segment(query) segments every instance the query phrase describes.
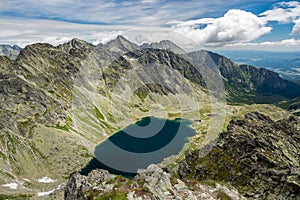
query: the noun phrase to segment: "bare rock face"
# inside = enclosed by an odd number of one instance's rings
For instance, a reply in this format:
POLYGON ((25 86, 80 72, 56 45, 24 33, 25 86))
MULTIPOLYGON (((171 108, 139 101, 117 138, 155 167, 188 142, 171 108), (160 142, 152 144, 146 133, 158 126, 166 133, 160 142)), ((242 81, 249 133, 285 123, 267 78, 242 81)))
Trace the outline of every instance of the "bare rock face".
POLYGON ((217 181, 222 181, 230 183, 234 186, 244 195, 249 198, 286 199, 297 199, 300 195, 300 169, 300 142, 299 119, 292 117, 275 122, 268 117, 258 113, 248 113, 243 120, 233 120, 228 127, 228 131, 221 134, 217 143, 207 155, 201 157, 201 151, 187 152, 185 160, 179 165, 179 175, 184 180, 192 177, 200 181, 209 179, 217 181))
POLYGON ((87 199, 89 195, 89 192, 94 185, 101 184, 97 187, 101 186, 104 187, 107 180, 111 179, 116 176, 109 173, 108 171, 99 169, 100 170, 95 170, 93 171, 87 176, 80 175, 79 173, 75 173, 71 174, 70 178, 65 188, 65 200, 83 199, 87 199))
POLYGON ((218 199, 222 195, 232 199, 245 199, 237 191, 235 188, 223 186, 219 184, 208 185, 204 185, 191 181, 186 183, 175 177, 171 174, 166 172, 156 165, 150 165, 147 169, 139 170, 137 175, 132 179, 125 178, 120 176, 111 175, 107 171, 99 169, 93 171, 86 176, 83 176, 78 173, 72 174, 65 188, 65 200, 72 200, 74 199, 79 200, 92 199, 98 197, 102 199, 120 199, 139 200, 144 199, 148 200, 155 199, 163 200, 168 199, 176 199, 180 200, 187 199, 197 200, 201 199, 205 200, 210 199, 218 199))
MULTIPOLYGON (((30 177, 30 180, 33 184, 28 185, 29 191, 37 185, 38 188, 43 186, 35 181, 41 177, 50 177, 54 180, 58 180, 54 184, 60 185, 69 175, 69 174, 88 162, 88 152, 71 130, 72 124, 72 120, 70 117, 70 111, 72 103, 72 97, 73 81, 80 67, 81 58, 87 55, 87 49, 93 49, 92 45, 72 47, 72 51, 81 52, 81 56, 72 54, 57 47, 47 44, 32 44, 22 49, 15 60, 10 59, 5 56, 0 56, 0 136, 1 146, 0 151, 2 158, 0 161, 1 168, 0 179, 0 185, 21 180, 21 177, 30 177), (80 153, 81 150, 87 153, 80 153)), ((20 188, 13 193, 22 193, 25 191, 20 188)), ((43 190, 53 190, 54 186, 52 187, 49 183, 49 188, 43 190)), ((32 190, 32 193, 36 194, 36 191, 32 190)), ((4 191, 5 194, 10 192, 4 191)))

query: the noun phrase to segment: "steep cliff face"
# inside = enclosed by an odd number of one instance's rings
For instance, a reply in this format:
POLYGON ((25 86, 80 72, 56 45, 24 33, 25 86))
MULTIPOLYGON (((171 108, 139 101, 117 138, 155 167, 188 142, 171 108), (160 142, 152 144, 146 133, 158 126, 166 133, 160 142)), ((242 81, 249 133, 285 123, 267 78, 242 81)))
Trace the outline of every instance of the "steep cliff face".
POLYGON ((250 79, 250 81, 253 85, 255 89, 255 91, 261 94, 266 96, 275 94, 278 95, 291 99, 299 96, 300 92, 299 86, 296 83, 290 82, 281 78, 278 74, 266 69, 262 68, 257 68, 252 66, 246 65, 240 65, 240 68, 249 75, 250 79))
MULTIPOLYGON (((14 63, 6 60, 0 63, 2 73, 5 78, 0 80, 2 92, 1 104, 5 110, 10 111, 10 116, 2 115, 3 125, 7 130, 23 135, 35 126, 36 123, 52 126, 64 126, 63 122, 68 116, 67 110, 71 108, 73 80, 80 67, 80 58, 86 56, 86 52, 82 52, 74 56, 71 49, 66 52, 59 47, 55 47, 49 44, 33 44, 21 50, 20 54, 14 63)), ((84 49, 78 49, 74 47, 78 51, 87 51, 82 47, 84 49)), ((86 44, 86 48, 93 47, 86 44)))
POLYGON ((4 57, 0 57, 0 103, 1 107, 0 114, 0 148, 1 156, 0 163, 1 167, 0 174, 0 194, 17 193, 27 193, 32 194, 37 192, 33 188, 48 190, 52 189, 63 182, 66 177, 73 171, 80 167, 78 164, 84 165, 88 161, 89 153, 71 127, 72 123, 69 112, 71 105, 71 97, 73 81, 75 73, 77 73, 79 66, 78 58, 51 45, 45 44, 33 44, 21 50, 21 53, 15 61, 11 61, 4 57), (44 177, 49 177, 55 183, 41 184, 38 180, 44 177), (1 185, 14 183, 14 188, 5 187, 1 185), (80 160, 76 160, 79 156, 80 160))
MULTIPOLYGON (((179 82, 178 78, 185 78, 201 87, 205 87, 205 82, 202 77, 199 71, 189 62, 182 57, 172 52, 166 50, 152 49, 144 49, 140 50, 137 50, 126 53, 123 57, 119 57, 111 63, 111 64, 104 72, 104 76, 107 82, 111 83, 110 87, 114 85, 120 78, 123 75, 127 72, 136 68, 140 68, 145 70, 141 71, 147 74, 141 74, 142 77, 136 77, 143 79, 141 82, 148 78, 149 78, 148 82, 160 82, 165 81, 162 79, 168 79, 168 81, 177 80, 175 81, 179 82), (170 76, 173 72, 179 72, 178 77, 175 76, 171 77, 162 77, 161 73, 165 73, 170 76), (161 80, 152 80, 155 78, 161 80), (151 68, 154 70, 146 70, 151 68), (159 70, 164 72, 157 71, 159 70)), ((171 84, 177 84, 175 82, 171 84)))
POLYGON ((300 91, 300 86, 297 84, 283 79, 276 73, 266 69, 253 67, 248 65, 241 65, 233 62, 227 58, 218 54, 208 51, 202 50, 200 51, 188 53, 188 56, 199 63, 201 63, 204 67, 203 71, 205 72, 205 67, 215 65, 218 70, 217 71, 222 76, 227 94, 227 101, 234 103, 245 103, 249 104, 254 103, 277 103, 284 100, 289 100, 294 98, 299 97, 300 91))
POLYGON ((300 143, 299 119, 292 117, 283 119, 276 122, 272 121, 269 117, 258 113, 250 113, 245 115, 245 118, 241 120, 233 120, 228 127, 228 131, 221 134, 216 144, 210 148, 207 146, 198 151, 186 152, 185 160, 179 164, 179 176, 184 180, 192 178, 199 180, 209 180, 222 181, 230 183, 234 186, 244 195, 249 198, 288 199, 299 199, 300 181, 299 177, 300 173, 299 169, 300 165, 300 151, 299 141, 300 143), (211 150, 206 156, 204 153, 207 148, 211 150))

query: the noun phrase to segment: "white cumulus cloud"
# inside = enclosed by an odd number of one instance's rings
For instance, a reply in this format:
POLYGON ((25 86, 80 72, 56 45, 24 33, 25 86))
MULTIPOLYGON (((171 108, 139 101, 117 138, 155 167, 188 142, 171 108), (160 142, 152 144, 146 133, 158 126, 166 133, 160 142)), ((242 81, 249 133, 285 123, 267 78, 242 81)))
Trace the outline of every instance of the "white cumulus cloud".
POLYGON ((293 1, 289 2, 281 2, 274 5, 273 9, 265 11, 259 15, 265 22, 273 21, 285 24, 290 23, 294 23, 294 26, 291 32, 291 36, 292 35, 300 34, 300 2, 296 1, 293 1))
POLYGON ((247 42, 252 41, 260 37, 265 34, 269 33, 273 28, 266 26, 266 22, 257 16, 252 13, 241 10, 236 9, 232 9, 227 12, 223 17, 217 18, 206 18, 178 23, 172 26, 172 30, 182 34, 192 39, 200 45, 207 46, 222 46, 226 44, 234 43, 239 42, 247 42))
POLYGON ((296 19, 298 20, 294 20, 294 22, 295 24, 291 33, 292 35, 296 35, 299 34, 300 36, 300 19, 296 19))
POLYGON ((282 2, 275 4, 273 9, 265 11, 259 15, 263 20, 267 22, 270 21, 276 21, 282 23, 288 23, 292 22, 298 18, 300 17, 300 3, 296 1, 292 1, 290 2, 282 2))

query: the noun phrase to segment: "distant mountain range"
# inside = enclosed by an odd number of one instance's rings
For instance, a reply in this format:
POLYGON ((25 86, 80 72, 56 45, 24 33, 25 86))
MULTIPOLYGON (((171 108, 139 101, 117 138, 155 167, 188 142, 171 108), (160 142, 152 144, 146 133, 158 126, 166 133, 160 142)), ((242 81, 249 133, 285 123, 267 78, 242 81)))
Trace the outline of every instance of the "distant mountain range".
POLYGON ((6 56, 7 57, 13 60, 16 59, 21 50, 21 47, 20 47, 16 45, 12 46, 8 45, 0 45, 0 55, 6 56))
MULTIPOLYGON (((78 39, 74 39, 67 43, 56 46, 39 43, 29 45, 22 49, 16 58, 8 55, 0 57, 0 128, 1 136, 0 185, 8 183, 16 183, 22 192, 34 191, 41 186, 36 180, 43 177, 50 177, 56 180, 55 184, 63 183, 73 171, 77 171, 86 165, 93 155, 95 145, 104 140, 109 135, 143 117, 150 115, 171 118, 182 117, 192 120, 201 120, 205 123, 203 135, 207 133, 211 118, 207 116, 222 116, 221 109, 225 109, 226 116, 236 110, 236 105, 248 109, 244 104, 265 103, 278 104, 284 102, 283 107, 297 109, 300 92, 300 86, 293 82, 283 79, 276 73, 266 69, 261 69, 248 65, 235 63, 225 57, 215 53, 203 50, 187 53, 175 44, 167 40, 157 43, 138 45, 129 41, 121 35, 106 44, 93 45, 78 39), (218 103, 222 96, 230 105, 218 103), (218 102, 217 106, 212 105, 212 102, 218 102)), ((271 105, 271 113, 283 113, 288 112, 271 105)), ((217 137, 218 132, 210 138, 217 137)), ((267 110, 264 106, 258 107, 267 110)))
POLYGON ((259 67, 267 68, 280 74, 280 76, 286 79, 291 79, 300 80, 300 52, 279 52, 257 51, 247 51, 220 51, 221 54, 226 56, 233 60, 234 62, 247 64, 259 67))

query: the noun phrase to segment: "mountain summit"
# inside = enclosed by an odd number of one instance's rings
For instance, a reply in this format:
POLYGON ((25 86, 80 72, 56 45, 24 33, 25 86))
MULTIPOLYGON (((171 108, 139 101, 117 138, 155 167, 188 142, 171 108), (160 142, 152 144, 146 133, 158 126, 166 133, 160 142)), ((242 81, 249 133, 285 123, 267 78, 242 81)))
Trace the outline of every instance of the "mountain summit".
POLYGON ((166 50, 171 51, 178 54, 184 54, 186 53, 183 49, 179 47, 174 43, 169 40, 163 40, 159 42, 149 43, 151 44, 145 43, 140 46, 142 48, 149 48, 158 49, 162 49, 166 50))
POLYGON ((120 35, 118 35, 116 39, 110 41, 104 45, 104 48, 112 52, 117 53, 118 53, 122 54, 127 52, 132 51, 138 48, 138 45, 134 43, 131 42, 124 37, 120 35))

